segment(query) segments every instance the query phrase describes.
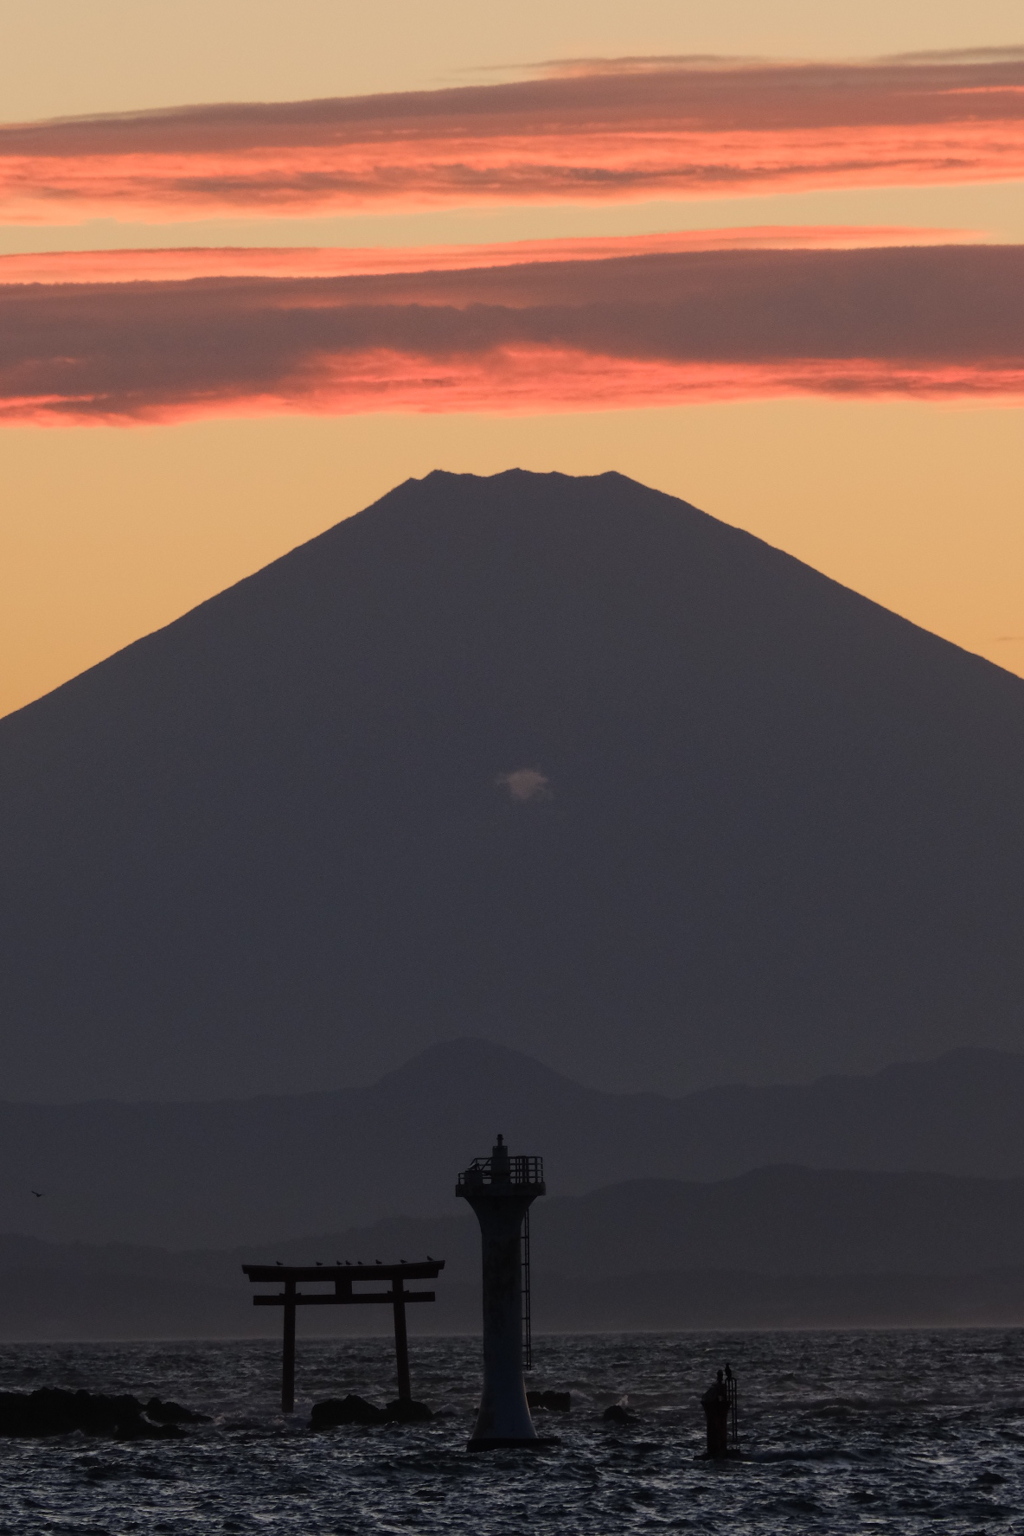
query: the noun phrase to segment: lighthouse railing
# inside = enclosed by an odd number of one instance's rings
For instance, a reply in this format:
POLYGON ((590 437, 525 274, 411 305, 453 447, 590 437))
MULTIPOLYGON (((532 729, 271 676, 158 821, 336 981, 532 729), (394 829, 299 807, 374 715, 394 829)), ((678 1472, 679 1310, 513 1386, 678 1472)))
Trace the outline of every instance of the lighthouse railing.
POLYGON ((468 1186, 508 1181, 512 1186, 542 1186, 544 1182, 543 1159, 537 1156, 516 1155, 500 1159, 489 1157, 474 1159, 470 1166, 459 1174, 457 1186, 461 1189, 468 1186))

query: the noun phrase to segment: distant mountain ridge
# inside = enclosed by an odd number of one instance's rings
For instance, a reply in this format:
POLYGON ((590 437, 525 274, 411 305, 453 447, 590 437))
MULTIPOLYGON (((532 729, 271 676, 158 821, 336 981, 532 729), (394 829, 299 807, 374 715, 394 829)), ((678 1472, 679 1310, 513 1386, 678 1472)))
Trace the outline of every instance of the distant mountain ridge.
POLYGON ((6 1092, 15 1099, 210 1098, 366 1081, 444 1037, 482 1034, 604 1088, 679 1092, 736 1077, 759 1083, 854 1071, 970 1045, 1024 1048, 1024 682, 898 618, 749 535, 614 473, 584 479, 510 471, 487 479, 438 473, 400 486, 380 502, 0 723, 0 995, 6 1092))
MULTIPOLYGON (((1021 1324, 1024 1320, 1024 1180, 957 1179, 946 1176, 769 1168, 709 1185, 650 1179, 613 1186, 582 1196, 548 1197, 536 1203, 532 1218, 534 1320, 538 1330, 721 1327, 1021 1324)), ((24 1237, 0 1236, 0 1338, 165 1337, 272 1334, 280 1330, 279 1316, 254 1309, 242 1262, 388 1261, 430 1255, 446 1259, 434 1307, 414 1309, 413 1330, 445 1333, 480 1329, 480 1261, 478 1225, 466 1212, 429 1218, 397 1217, 365 1227, 227 1250, 174 1253, 140 1246, 51 1245, 24 1237)), ((302 1314, 302 1334, 388 1331, 384 1317, 310 1309, 302 1314)))
POLYGON ((609 1094, 583 1087, 523 1055, 485 1041, 463 1040, 435 1046, 368 1088, 315 1095, 193 1104, 0 1105, 0 1230, 27 1232, 62 1241, 153 1243, 177 1247, 220 1246, 361 1225, 387 1217, 434 1217, 452 1209, 455 1174, 474 1156, 488 1151, 499 1128, 514 1148, 544 1155, 550 1191, 556 1195, 580 1194, 627 1180, 659 1178, 715 1181, 769 1165, 1024 1178, 1024 1056, 963 1050, 931 1062, 901 1064, 864 1078, 828 1078, 806 1086, 722 1087, 675 1100, 652 1094, 609 1094))

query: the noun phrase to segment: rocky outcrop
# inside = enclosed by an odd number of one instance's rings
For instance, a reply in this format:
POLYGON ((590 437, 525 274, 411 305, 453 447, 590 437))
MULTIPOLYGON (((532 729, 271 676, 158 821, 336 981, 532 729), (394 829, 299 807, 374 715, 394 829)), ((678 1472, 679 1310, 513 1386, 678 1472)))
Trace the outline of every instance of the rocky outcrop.
POLYGON ((394 1400, 385 1407, 379 1407, 355 1394, 350 1394, 342 1399, 327 1399, 313 1405, 309 1426, 314 1430, 322 1430, 343 1425, 359 1424, 363 1425, 399 1422, 421 1422, 433 1418, 432 1411, 424 1404, 411 1400, 394 1400))
POLYGON ((146 1403, 143 1411, 148 1419, 158 1424, 210 1423, 209 1416, 191 1410, 172 1401, 164 1401, 154 1396, 146 1403))
POLYGON ((178 1424, 182 1421, 196 1422, 200 1417, 172 1404, 160 1404, 159 1399, 151 1399, 165 1413, 169 1410, 188 1417, 186 1421, 171 1417, 157 1422, 136 1398, 130 1395, 109 1395, 53 1388, 42 1388, 28 1394, 10 1392, 0 1393, 0 1436, 42 1437, 67 1434, 75 1431, 122 1440, 150 1438, 179 1438, 183 1433, 178 1424))

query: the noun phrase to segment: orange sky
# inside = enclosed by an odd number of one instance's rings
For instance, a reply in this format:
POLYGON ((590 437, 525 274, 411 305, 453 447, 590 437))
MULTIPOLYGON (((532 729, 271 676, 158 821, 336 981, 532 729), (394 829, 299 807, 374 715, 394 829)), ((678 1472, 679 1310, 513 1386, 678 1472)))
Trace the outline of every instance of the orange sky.
MULTIPOLYGON (((715 24, 684 19, 668 0, 641 0, 629 24, 618 6, 523 8, 535 47, 494 28, 467 61, 466 7, 446 2, 420 72, 400 47, 390 71, 358 49, 328 82, 321 63, 273 48, 278 7, 255 0, 248 14, 267 25, 244 70, 229 51, 198 80, 183 56, 176 77, 139 32, 130 97, 103 72, 74 71, 56 0, 40 0, 34 21, 13 34, 24 63, 13 95, 22 123, 88 111, 90 121, 0 129, 0 421, 0 712, 18 706, 369 501, 411 473, 521 467, 588 473, 617 468, 755 532, 920 623, 1024 674, 1021 510, 1024 506, 1024 56, 1008 5, 921 7, 915 22, 867 2, 854 32, 822 26, 820 6, 779 4, 779 49, 763 38, 763 7, 726 0, 715 24), (31 63, 48 36, 55 53, 33 96, 31 63), (528 61, 553 57, 608 61, 535 70, 528 61), (957 57, 843 59, 957 48, 957 57), (696 51, 730 58, 679 63, 696 51)), ((332 25, 326 0, 297 0, 314 28, 332 25)), ((208 0, 205 25, 227 25, 236 0, 208 0)), ((413 15, 401 0, 384 0, 375 26, 413 15)), ((120 0, 101 0, 98 26, 125 20, 120 0)))

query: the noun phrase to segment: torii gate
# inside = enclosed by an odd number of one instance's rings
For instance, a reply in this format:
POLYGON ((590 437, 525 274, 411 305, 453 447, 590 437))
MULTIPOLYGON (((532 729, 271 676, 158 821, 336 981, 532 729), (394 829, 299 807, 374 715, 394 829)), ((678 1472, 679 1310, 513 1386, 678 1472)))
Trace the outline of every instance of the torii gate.
POLYGON ((355 1305, 392 1304, 394 1311, 395 1341, 399 1402, 411 1401, 405 1307, 407 1303, 434 1302, 434 1291, 407 1291, 404 1287, 405 1280, 436 1279, 444 1265, 444 1260, 428 1260, 420 1263, 293 1266, 278 1264, 241 1266, 251 1283, 284 1283, 284 1291, 271 1294, 253 1295, 254 1306, 280 1306, 284 1309, 282 1367, 282 1412, 291 1413, 294 1407, 295 1343, 295 1309, 300 1305, 355 1305), (296 1285, 301 1282, 332 1283, 333 1292, 299 1292, 296 1285), (391 1287, 385 1291, 353 1291, 353 1283, 389 1281, 391 1287))

